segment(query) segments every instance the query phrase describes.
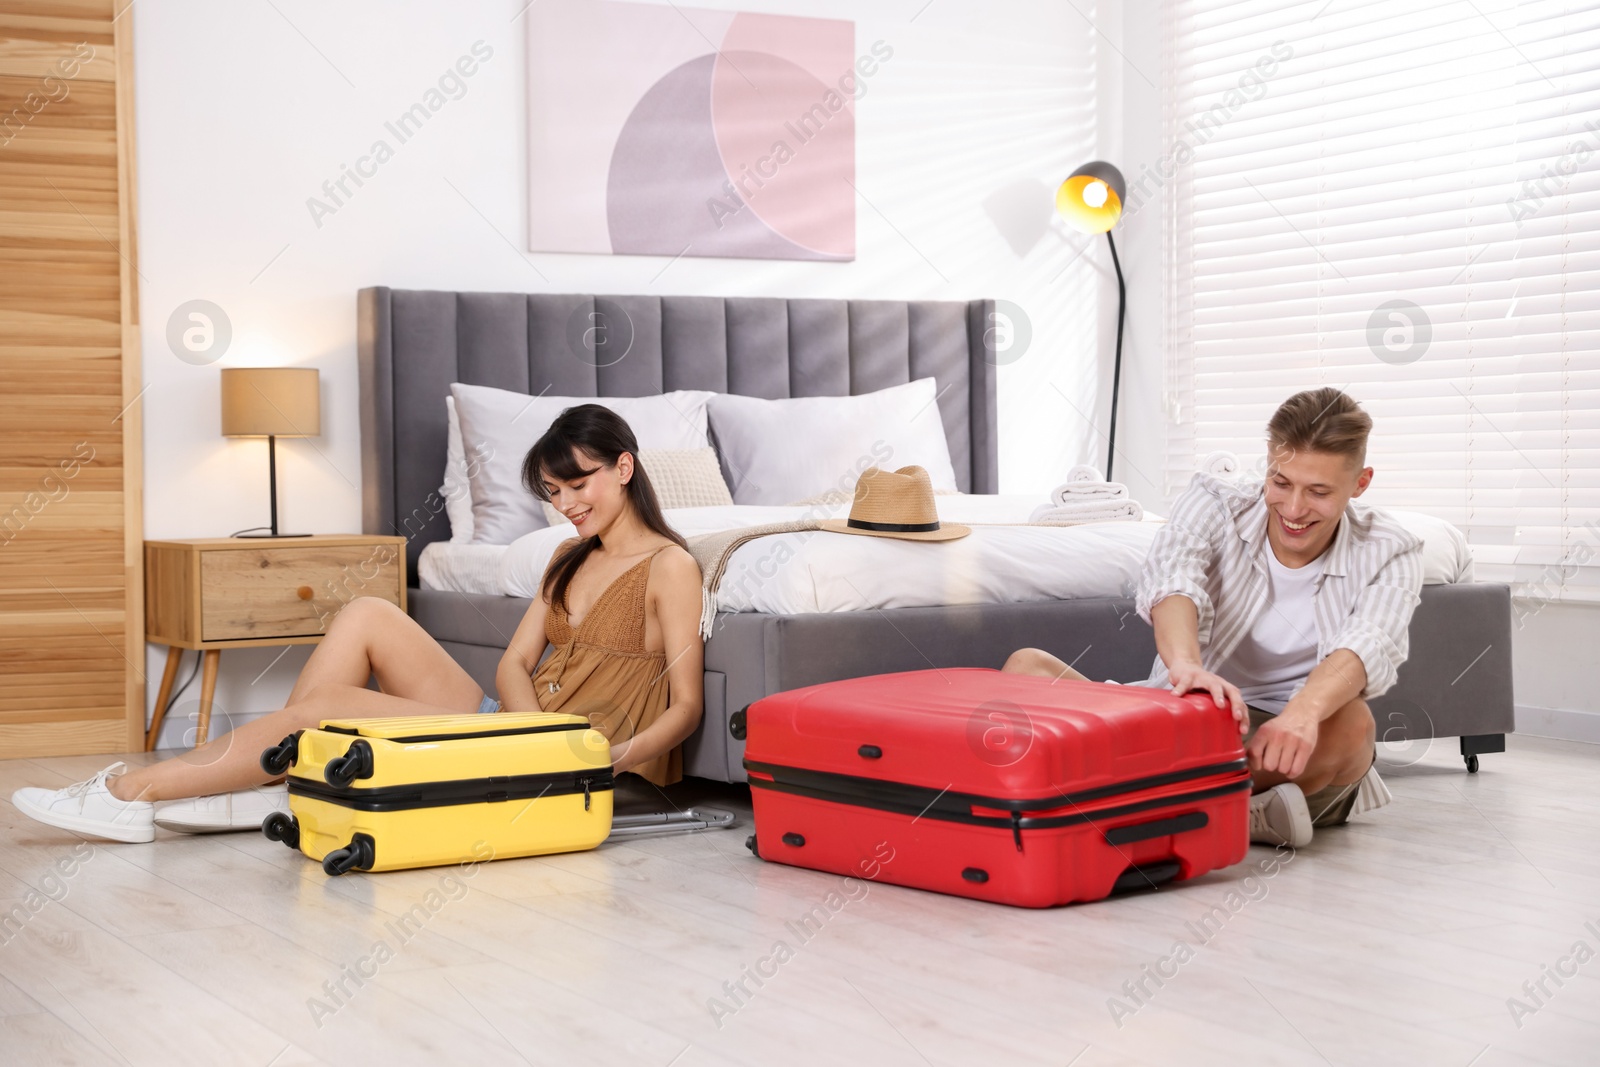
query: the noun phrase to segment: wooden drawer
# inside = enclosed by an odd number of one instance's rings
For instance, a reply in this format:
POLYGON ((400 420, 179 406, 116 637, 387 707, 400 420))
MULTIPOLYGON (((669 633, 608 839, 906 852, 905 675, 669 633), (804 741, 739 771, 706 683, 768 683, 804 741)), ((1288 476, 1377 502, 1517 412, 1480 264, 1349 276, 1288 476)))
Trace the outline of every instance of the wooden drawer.
POLYGON ((359 596, 376 596, 400 605, 402 576, 400 557, 393 544, 354 546, 270 547, 203 552, 200 558, 201 640, 212 641, 311 636, 321 636, 342 605, 359 596))

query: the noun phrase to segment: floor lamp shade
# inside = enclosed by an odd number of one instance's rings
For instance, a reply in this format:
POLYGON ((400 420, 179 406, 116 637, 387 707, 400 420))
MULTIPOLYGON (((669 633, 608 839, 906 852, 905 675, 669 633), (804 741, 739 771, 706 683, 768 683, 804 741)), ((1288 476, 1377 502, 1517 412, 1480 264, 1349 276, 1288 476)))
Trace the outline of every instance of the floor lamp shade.
POLYGON ((265 436, 309 437, 320 435, 319 373, 315 368, 231 368, 221 370, 221 434, 230 437, 265 436))
POLYGON ((1126 183, 1119 169, 1107 162, 1093 161, 1075 170, 1059 187, 1056 197, 1057 211, 1073 228, 1085 233, 1107 233, 1121 217, 1126 196, 1126 183))
POLYGON ((278 530, 275 437, 308 437, 320 435, 319 373, 315 368, 228 368, 221 371, 221 433, 229 437, 267 437, 268 446, 270 526, 240 532, 237 536, 270 537, 307 535, 284 535, 278 530))

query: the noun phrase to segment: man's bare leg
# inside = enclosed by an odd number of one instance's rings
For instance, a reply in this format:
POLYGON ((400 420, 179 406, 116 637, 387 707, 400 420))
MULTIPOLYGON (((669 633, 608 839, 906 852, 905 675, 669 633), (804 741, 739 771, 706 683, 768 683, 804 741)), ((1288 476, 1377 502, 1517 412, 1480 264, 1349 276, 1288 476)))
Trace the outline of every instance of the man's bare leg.
MULTIPOLYGON (((1309 796, 1330 785, 1351 785, 1360 781, 1372 765, 1375 753, 1375 721, 1365 700, 1357 698, 1341 707, 1319 725, 1316 744, 1304 770, 1294 781, 1304 795, 1309 796)), ((1279 772, 1254 771, 1253 776, 1253 791, 1258 793, 1289 780, 1279 772)))
POLYGON ((1032 675, 1057 679, 1088 680, 1085 676, 1055 656, 1036 648, 1025 648, 1015 651, 1010 655, 1000 670, 1007 672, 1032 675))

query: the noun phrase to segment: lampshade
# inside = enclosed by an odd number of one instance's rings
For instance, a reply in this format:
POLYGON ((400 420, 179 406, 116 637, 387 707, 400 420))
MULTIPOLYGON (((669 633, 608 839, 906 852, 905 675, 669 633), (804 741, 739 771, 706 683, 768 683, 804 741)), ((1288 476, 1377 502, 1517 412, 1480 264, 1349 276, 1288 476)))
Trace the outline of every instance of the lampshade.
POLYGON ((1090 234, 1108 232, 1120 219, 1126 197, 1126 183, 1118 168, 1107 162, 1093 161, 1077 169, 1059 188, 1056 195, 1056 210, 1074 229, 1090 234))
POLYGON ((320 435, 319 372, 313 368, 270 367, 266 368, 230 368, 221 370, 221 432, 224 437, 261 436, 308 437, 320 435))

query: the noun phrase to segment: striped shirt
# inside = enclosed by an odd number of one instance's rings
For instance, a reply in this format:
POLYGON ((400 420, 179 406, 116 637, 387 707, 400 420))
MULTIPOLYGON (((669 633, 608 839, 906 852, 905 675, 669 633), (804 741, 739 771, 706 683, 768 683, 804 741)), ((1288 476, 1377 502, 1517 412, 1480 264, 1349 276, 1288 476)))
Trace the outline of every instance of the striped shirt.
MULTIPOLYGON (((1153 606, 1172 594, 1188 597, 1197 606, 1203 669, 1214 671, 1232 655, 1268 606, 1268 512, 1261 482, 1238 483, 1198 473, 1176 502, 1168 523, 1155 538, 1138 584, 1137 613, 1149 623, 1153 606)), ((1392 687, 1409 650, 1408 626, 1419 597, 1423 574, 1421 540, 1379 509, 1349 502, 1331 543, 1320 558, 1323 571, 1312 600, 1314 619, 1284 619, 1311 643, 1313 626, 1319 663, 1341 647, 1360 657, 1366 672, 1365 697, 1377 697, 1392 687)), ((1170 684, 1166 667, 1158 655, 1146 686, 1164 687, 1170 684)))

